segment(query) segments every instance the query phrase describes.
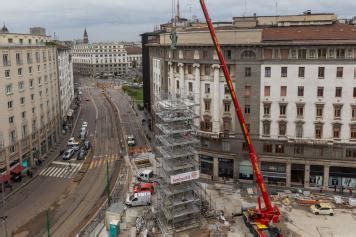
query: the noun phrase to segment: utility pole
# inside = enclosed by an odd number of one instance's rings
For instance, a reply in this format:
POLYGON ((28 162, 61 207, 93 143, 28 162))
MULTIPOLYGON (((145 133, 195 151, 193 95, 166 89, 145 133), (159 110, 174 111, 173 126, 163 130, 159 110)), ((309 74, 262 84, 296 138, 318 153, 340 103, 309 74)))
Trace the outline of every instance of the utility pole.
POLYGON ((50 228, 49 213, 49 209, 47 209, 46 212, 46 218, 47 232, 47 236, 50 237, 51 236, 50 232, 50 228))
POLYGON ((107 192, 108 208, 111 204, 110 195, 110 185, 109 170, 109 164, 107 158, 106 161, 106 169, 107 185, 106 183, 107 187, 107 192))
MULTIPOLYGON (((4 215, 5 213, 5 192, 4 181, 4 177, 2 174, 1 178, 2 184, 2 204, 4 215)), ((7 228, 6 223, 7 215, 6 217, 5 215, 0 217, 2 220, 3 225, 4 237, 7 237, 7 228)))

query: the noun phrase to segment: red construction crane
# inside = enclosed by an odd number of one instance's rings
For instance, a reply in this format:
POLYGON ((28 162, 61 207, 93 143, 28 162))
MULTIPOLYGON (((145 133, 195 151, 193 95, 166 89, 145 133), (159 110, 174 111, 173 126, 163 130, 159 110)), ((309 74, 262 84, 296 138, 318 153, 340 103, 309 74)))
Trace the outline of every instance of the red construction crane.
POLYGON ((217 38, 215 29, 213 25, 210 17, 204 0, 200 0, 200 3, 213 41, 220 61, 225 78, 231 94, 236 113, 240 123, 240 125, 249 148, 249 153, 257 184, 261 192, 265 206, 263 209, 261 206, 261 202, 259 197, 258 200, 258 209, 250 209, 246 211, 244 215, 245 219, 245 222, 256 229, 258 233, 258 236, 264 237, 271 236, 282 236, 276 228, 271 227, 279 222, 281 214, 279 209, 277 206, 273 206, 266 187, 260 167, 258 158, 247 127, 246 122, 237 98, 236 94, 225 60, 224 56, 222 52, 221 47, 217 38))

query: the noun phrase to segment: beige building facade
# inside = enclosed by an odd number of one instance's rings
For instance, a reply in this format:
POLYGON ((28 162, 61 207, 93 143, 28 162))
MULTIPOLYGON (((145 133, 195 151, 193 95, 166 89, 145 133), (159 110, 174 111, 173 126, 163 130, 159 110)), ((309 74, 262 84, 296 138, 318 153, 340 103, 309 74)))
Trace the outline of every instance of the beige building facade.
POLYGON ((2 31, 0 35, 0 96, 1 100, 0 107, 0 173, 4 176, 6 180, 21 172, 26 168, 31 166, 35 166, 36 161, 41 158, 58 139, 59 135, 60 121, 60 105, 58 81, 57 49, 49 37, 24 34, 16 34, 2 31))

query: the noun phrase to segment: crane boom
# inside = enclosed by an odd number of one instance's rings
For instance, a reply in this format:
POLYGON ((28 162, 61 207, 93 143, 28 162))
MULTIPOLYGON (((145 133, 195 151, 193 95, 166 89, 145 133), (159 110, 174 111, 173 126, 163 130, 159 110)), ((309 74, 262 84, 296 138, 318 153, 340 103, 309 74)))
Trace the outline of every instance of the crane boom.
POLYGON ((257 184, 261 192, 265 207, 262 211, 261 207, 260 207, 255 216, 258 216, 258 221, 267 225, 272 221, 274 223, 279 223, 280 213, 278 207, 272 206, 271 200, 268 193, 263 177, 260 167, 258 158, 247 127, 246 122, 244 117, 239 103, 236 94, 225 60, 224 56, 222 52, 221 47, 217 38, 216 32, 210 17, 204 0, 200 0, 200 2, 206 21, 208 25, 211 36, 215 46, 216 51, 218 55, 227 84, 229 88, 232 99, 235 109, 236 114, 239 120, 242 131, 249 148, 249 153, 257 184))

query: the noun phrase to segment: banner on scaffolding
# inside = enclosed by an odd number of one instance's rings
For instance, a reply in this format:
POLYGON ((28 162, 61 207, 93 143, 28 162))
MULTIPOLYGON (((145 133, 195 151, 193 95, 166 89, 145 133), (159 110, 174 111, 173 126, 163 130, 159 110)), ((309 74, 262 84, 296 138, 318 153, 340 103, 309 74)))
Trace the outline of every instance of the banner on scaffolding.
POLYGON ((185 182, 187 181, 199 179, 200 175, 199 169, 198 171, 194 171, 180 174, 171 176, 171 184, 173 184, 185 182))

